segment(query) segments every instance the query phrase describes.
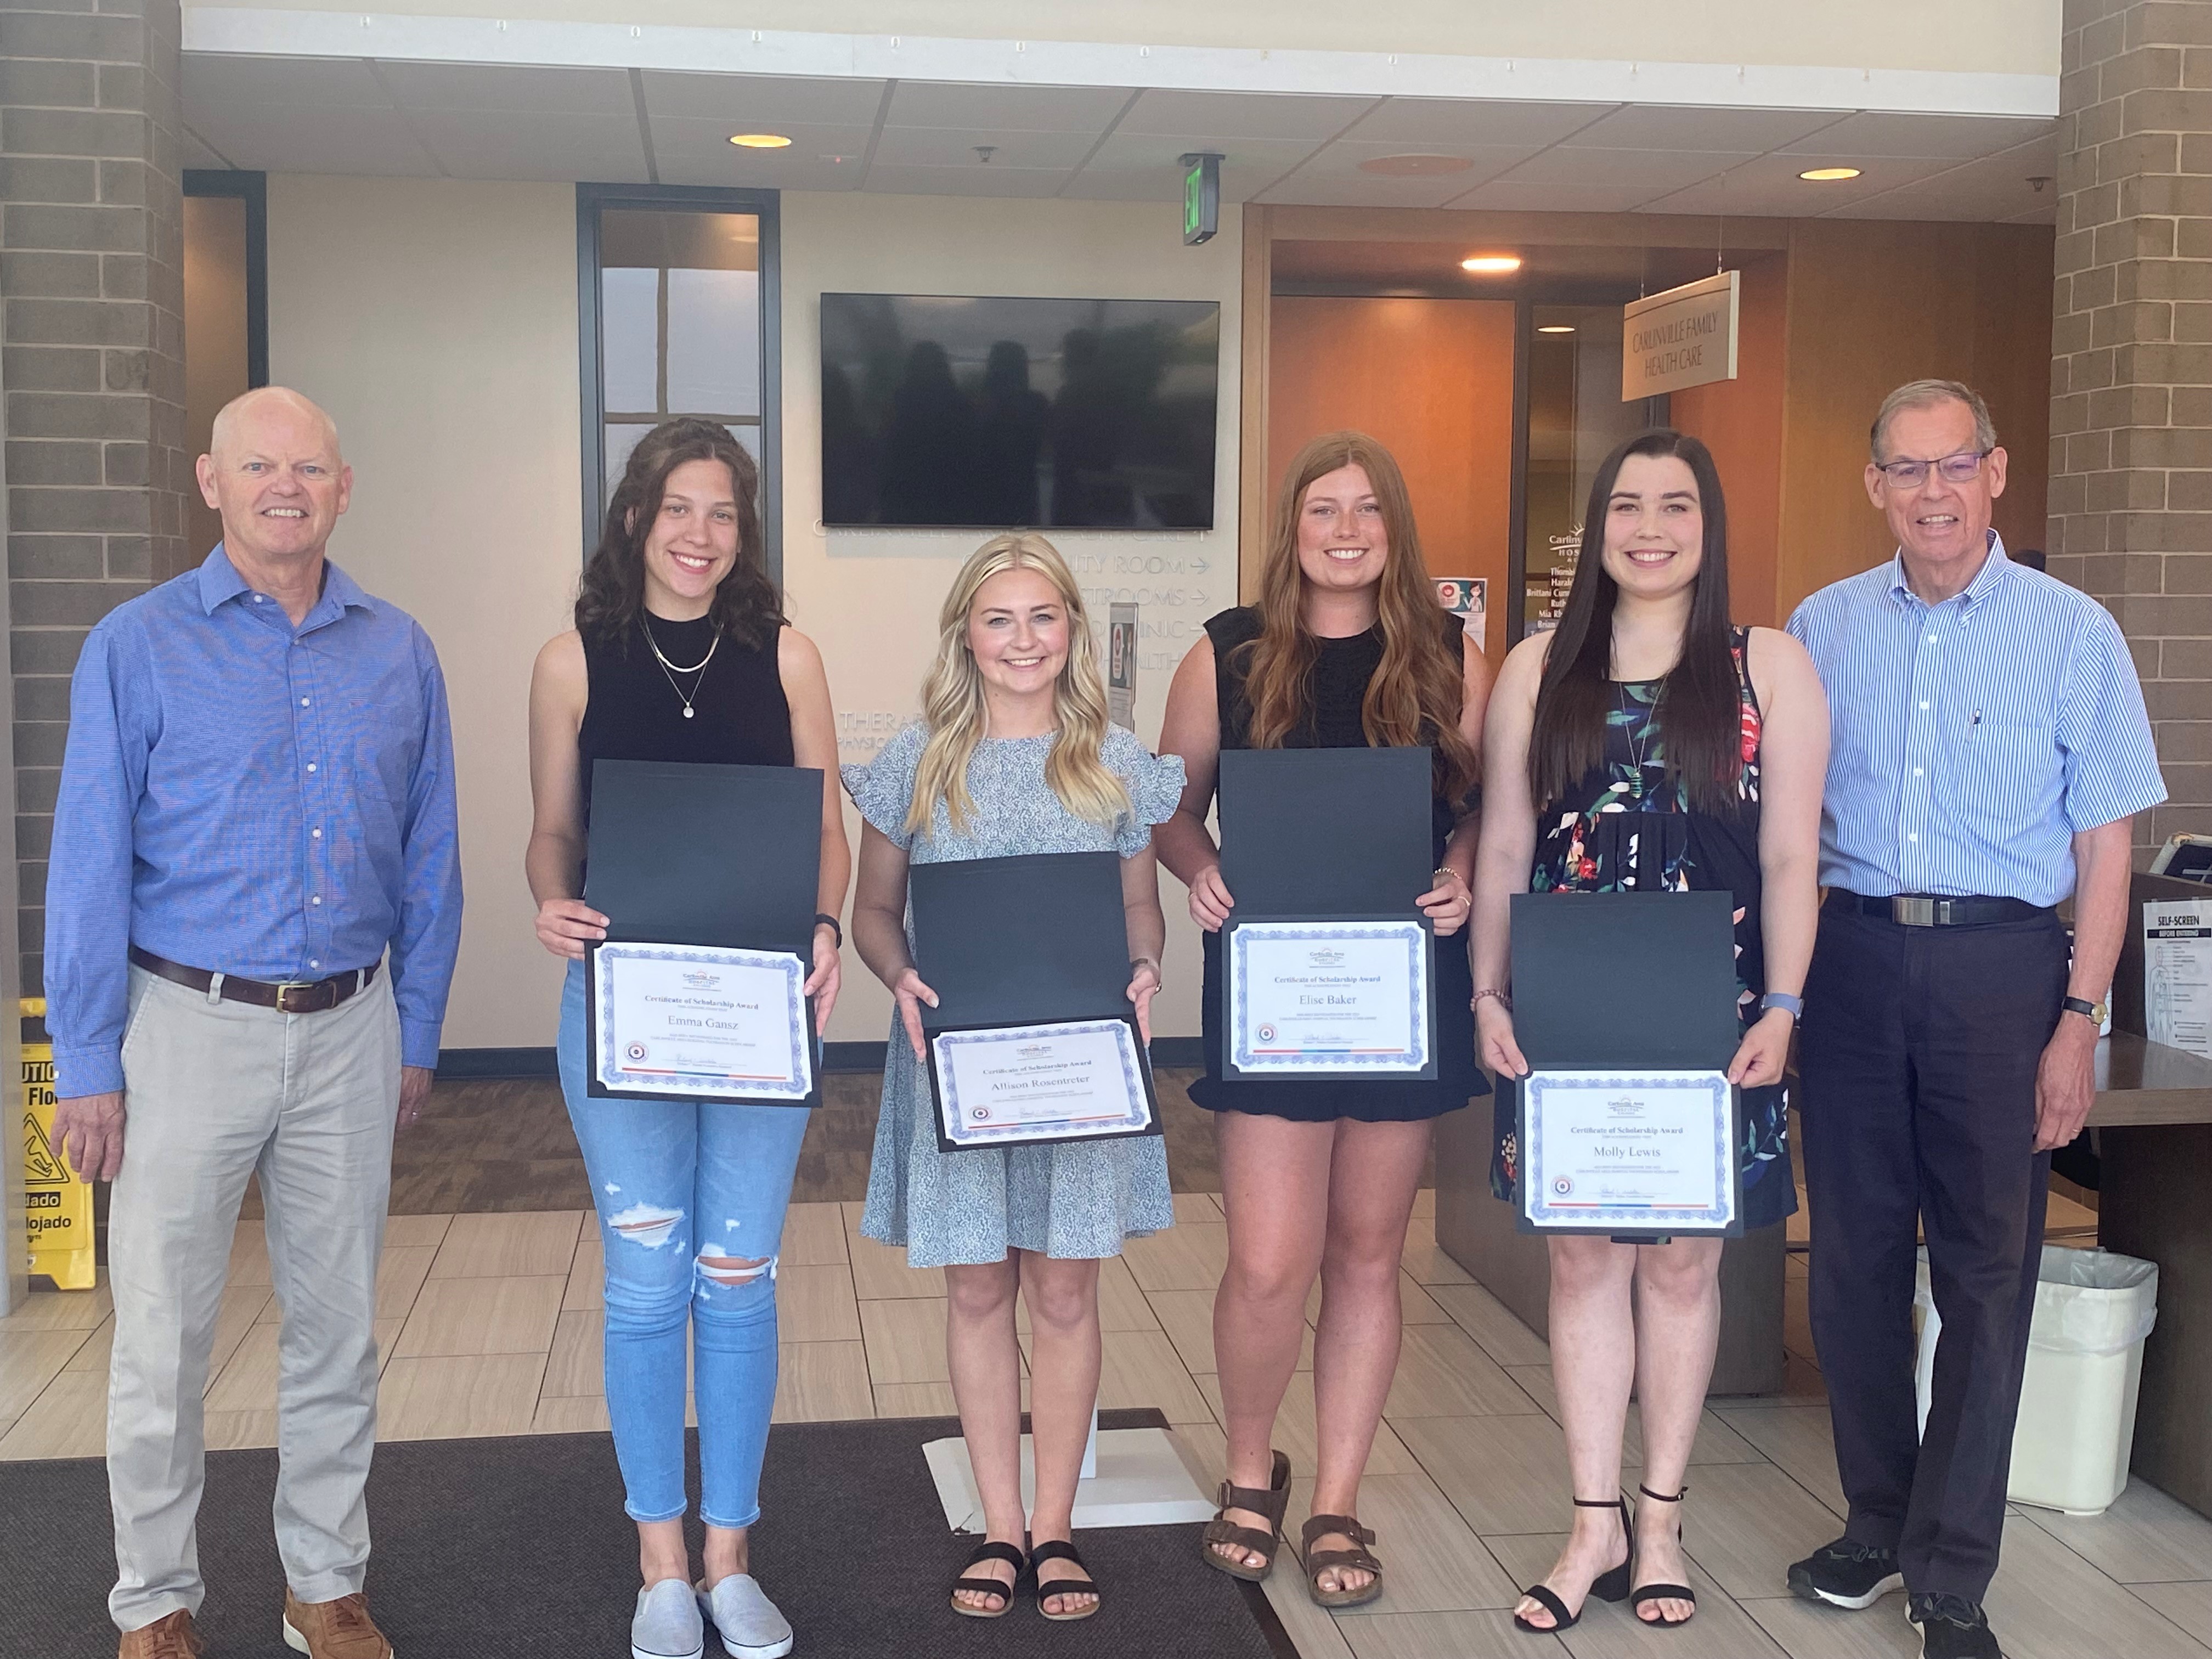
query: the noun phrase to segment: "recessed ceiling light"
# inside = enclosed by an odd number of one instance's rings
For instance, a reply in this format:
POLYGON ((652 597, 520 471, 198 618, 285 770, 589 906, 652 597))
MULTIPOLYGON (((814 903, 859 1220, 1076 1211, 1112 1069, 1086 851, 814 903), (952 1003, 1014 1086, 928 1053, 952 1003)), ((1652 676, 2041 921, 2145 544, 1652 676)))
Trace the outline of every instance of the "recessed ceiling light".
POLYGON ((1557 324, 1550 325, 1538 325, 1535 331, 1545 334, 1558 335, 1573 334, 1577 331, 1575 325, 1557 324))
POLYGON ((1474 161, 1467 157, 1440 154, 1407 153, 1376 156, 1357 163, 1358 169, 1374 174, 1394 177, 1415 177, 1458 173, 1471 169, 1474 161))
POLYGON ((1474 255, 1461 261, 1462 268, 1468 272, 1480 274, 1504 274, 1517 271, 1523 263, 1519 255, 1474 255))
POLYGON ((793 142, 789 137, 768 133, 740 133, 731 137, 729 143, 743 148, 760 149, 774 149, 789 147, 793 142))
POLYGON ((1798 175, 1803 180, 1815 182, 1827 182, 1846 180, 1861 176, 1861 169, 1850 167, 1814 167, 1802 172, 1798 175))

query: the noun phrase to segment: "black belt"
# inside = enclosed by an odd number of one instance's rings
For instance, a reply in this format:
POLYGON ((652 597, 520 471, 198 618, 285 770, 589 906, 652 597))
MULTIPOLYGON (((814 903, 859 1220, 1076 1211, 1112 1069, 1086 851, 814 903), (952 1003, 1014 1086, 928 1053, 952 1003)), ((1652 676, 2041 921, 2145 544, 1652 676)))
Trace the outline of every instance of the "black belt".
POLYGON ((2053 914, 2051 908, 2011 897, 1912 895, 1869 896, 1841 889, 1830 889, 1826 901, 1827 906, 1913 927, 1978 926, 2031 921, 2053 914))
POLYGON ((314 981, 264 982, 190 967, 167 960, 133 945, 129 948, 129 960, 146 971, 204 994, 220 978, 219 998, 273 1009, 289 1014, 317 1012, 334 1008, 368 988, 377 974, 380 963, 314 981))

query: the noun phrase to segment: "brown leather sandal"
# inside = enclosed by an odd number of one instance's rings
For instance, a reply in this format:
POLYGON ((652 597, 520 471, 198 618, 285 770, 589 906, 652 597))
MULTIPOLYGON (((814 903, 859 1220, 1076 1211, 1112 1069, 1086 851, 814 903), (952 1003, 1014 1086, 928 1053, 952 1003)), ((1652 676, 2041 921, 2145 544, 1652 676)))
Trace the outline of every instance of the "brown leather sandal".
POLYGON ((1301 1552, 1313 1602, 1328 1609, 1362 1605, 1377 1599, 1382 1593, 1382 1564, 1365 1547, 1376 1541, 1376 1534, 1350 1516, 1318 1514, 1310 1516, 1302 1528, 1301 1552), (1321 1572, 1332 1569, 1349 1568, 1364 1571, 1372 1575, 1367 1583, 1356 1589, 1324 1591, 1318 1583, 1321 1572), (1316 1551, 1311 1547, 1316 1538, 1334 1533, 1352 1539, 1353 1548, 1316 1551))
POLYGON ((1274 1556, 1281 1540, 1281 1526, 1290 1495, 1291 1471, 1288 1458, 1279 1450, 1273 1452, 1270 1487, 1264 1490, 1237 1487, 1224 1480, 1220 1484, 1217 1515, 1206 1527, 1200 1542, 1201 1554, 1209 1565, 1237 1579, 1255 1583, 1264 1582, 1273 1570, 1274 1556), (1229 1521, 1224 1513, 1232 1507, 1266 1516, 1271 1524, 1267 1533, 1229 1521), (1261 1555, 1261 1565, 1253 1568, 1222 1554, 1215 1546, 1226 1545, 1261 1555))

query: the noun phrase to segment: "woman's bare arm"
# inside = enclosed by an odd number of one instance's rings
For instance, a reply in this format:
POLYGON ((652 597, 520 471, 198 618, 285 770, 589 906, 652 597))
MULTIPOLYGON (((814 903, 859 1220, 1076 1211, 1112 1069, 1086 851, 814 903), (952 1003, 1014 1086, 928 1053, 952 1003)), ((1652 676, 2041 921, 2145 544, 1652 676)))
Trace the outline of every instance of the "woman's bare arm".
POLYGON ((1185 764, 1186 786, 1174 816, 1154 830, 1154 843, 1162 863, 1188 887, 1190 914, 1208 932, 1219 930, 1234 902, 1220 878, 1218 848, 1205 823, 1212 803, 1218 775, 1220 743, 1213 645, 1210 636, 1202 636, 1186 654, 1171 683, 1162 731, 1161 753, 1180 757, 1185 764))
MULTIPOLYGON (((851 856, 844 824, 838 768, 835 716, 823 661, 817 647, 805 635, 787 625, 780 629, 778 645, 779 674, 789 711, 794 762, 799 768, 819 769, 823 776, 817 886, 817 915, 841 917, 850 878, 851 856)), ((825 1028, 839 992, 841 969, 836 929, 818 923, 814 933, 812 965, 803 990, 814 999, 817 1031, 825 1028)))
POLYGON ((579 733, 588 696, 587 672, 580 636, 572 629, 548 641, 535 659, 529 696, 529 762, 534 817, 525 857, 525 878, 539 908, 535 931, 544 947, 557 956, 580 959, 587 943, 605 939, 607 918, 581 902, 580 893, 585 842, 579 733))

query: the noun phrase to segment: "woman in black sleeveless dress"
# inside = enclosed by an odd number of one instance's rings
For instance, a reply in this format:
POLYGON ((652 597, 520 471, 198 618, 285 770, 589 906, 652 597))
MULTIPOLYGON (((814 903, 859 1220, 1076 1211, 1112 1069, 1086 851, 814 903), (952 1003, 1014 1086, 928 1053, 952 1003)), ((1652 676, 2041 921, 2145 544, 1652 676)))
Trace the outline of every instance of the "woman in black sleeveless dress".
MULTIPOLYGON (((1510 1012, 1510 897, 1513 892, 1730 891, 1735 910, 1740 1044, 1729 1074, 1741 1088, 1745 1224, 1771 1225, 1796 1208, 1781 1080, 1815 925, 1819 811, 1826 763, 1826 703, 1808 653, 1783 632, 1730 623, 1724 499, 1710 453, 1697 439, 1659 430, 1627 441, 1603 462, 1594 482, 1575 580, 1557 632, 1525 640, 1506 659, 1490 708, 1484 748, 1490 813, 1478 865, 1474 992, 1484 1059, 1500 1074, 1492 1191, 1510 1201, 1520 1171, 1513 1079, 1527 1073, 1510 1012)), ((1628 1601, 1645 1624, 1680 1625, 1695 1610, 1680 1544, 1679 1504, 1718 1339, 1720 1239, 1693 1237, 1642 1246, 1596 1235, 1549 1237, 1552 1358, 1573 1480, 1573 1531, 1551 1574, 1524 1593, 1516 1623, 1534 1633, 1565 1629, 1589 1596, 1628 1601), (1632 1384, 1640 1401, 1644 1457, 1633 1522, 1619 1492, 1622 1437, 1632 1384)))
POLYGON ((633 1615, 633 1651, 679 1659, 703 1651, 703 1606, 730 1654, 770 1659, 792 1650, 791 1628, 750 1574, 748 1545, 778 1369, 775 1271, 785 1210, 809 1114, 787 1106, 587 1098, 583 957, 587 943, 605 938, 608 920, 581 902, 592 769, 600 758, 819 768, 825 780, 812 968, 805 987, 825 1023, 838 990, 838 925, 851 865, 838 792, 834 719, 819 653, 787 623, 763 563, 755 465, 724 428, 693 418, 658 426, 634 451, 579 591, 574 628, 540 651, 530 694, 534 823, 526 862, 542 943, 569 963, 557 1048, 564 1095, 592 1182, 605 1250, 606 1403, 630 1516, 638 1524, 643 1584, 633 1615), (700 1432, 705 1596, 696 1598, 684 1533, 687 1326, 700 1432))
POLYGON ((1352 1606, 1381 1595, 1381 1569, 1355 1516, 1358 1486, 1395 1370, 1400 1342, 1399 1261, 1434 1118, 1487 1090, 1474 1060, 1466 934, 1474 855, 1475 752, 1489 678, 1478 646, 1437 603, 1423 562, 1404 482, 1388 451, 1364 434, 1335 433, 1312 441, 1292 464, 1279 499, 1259 605, 1217 615, 1177 672, 1170 696, 1161 749, 1184 760, 1188 783, 1175 817, 1155 832, 1163 862, 1189 888, 1190 912, 1205 930, 1205 1076, 1191 1097, 1217 1115, 1230 1260, 1214 1307, 1215 1343, 1229 1444, 1224 1511, 1206 1530, 1205 1559, 1233 1576, 1258 1580, 1270 1571, 1290 1478, 1287 1460, 1269 1449, 1273 1423, 1299 1355, 1306 1297, 1318 1273, 1322 1297, 1314 1349, 1319 1463, 1304 1555, 1310 1595, 1323 1606, 1352 1606), (1438 1073, 1436 1081, 1221 1081, 1219 929, 1233 906, 1206 823, 1223 749, 1418 745, 1435 750, 1432 888, 1407 895, 1435 923, 1438 1073))

